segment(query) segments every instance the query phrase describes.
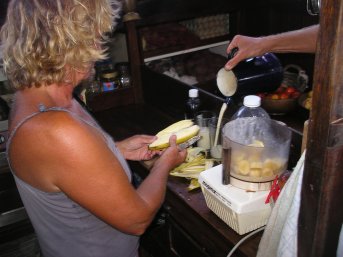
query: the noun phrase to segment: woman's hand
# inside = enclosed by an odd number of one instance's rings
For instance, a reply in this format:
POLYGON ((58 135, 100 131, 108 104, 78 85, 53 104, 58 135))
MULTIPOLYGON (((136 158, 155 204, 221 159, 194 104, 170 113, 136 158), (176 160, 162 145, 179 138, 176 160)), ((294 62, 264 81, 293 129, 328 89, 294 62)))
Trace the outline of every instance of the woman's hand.
POLYGON ((154 141, 155 139, 156 141, 156 136, 142 135, 137 135, 133 136, 116 143, 117 146, 125 158, 125 159, 130 160, 148 160, 152 158, 154 156, 160 154, 160 151, 157 151, 149 150, 148 145, 154 141))
POLYGON ((186 149, 180 150, 177 144, 176 143, 176 136, 172 135, 169 140, 169 142, 170 146, 162 152, 160 157, 157 159, 153 166, 155 169, 159 170, 160 168, 165 169, 169 172, 171 170, 178 165, 182 163, 185 159, 187 154, 187 150, 186 149))

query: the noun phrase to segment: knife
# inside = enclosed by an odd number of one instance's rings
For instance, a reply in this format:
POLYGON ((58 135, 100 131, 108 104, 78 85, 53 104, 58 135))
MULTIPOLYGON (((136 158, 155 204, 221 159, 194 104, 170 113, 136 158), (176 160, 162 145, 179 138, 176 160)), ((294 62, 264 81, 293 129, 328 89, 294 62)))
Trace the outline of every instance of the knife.
POLYGON ((200 135, 197 135, 178 145, 179 149, 181 150, 185 149, 193 144, 198 141, 201 137, 200 135))

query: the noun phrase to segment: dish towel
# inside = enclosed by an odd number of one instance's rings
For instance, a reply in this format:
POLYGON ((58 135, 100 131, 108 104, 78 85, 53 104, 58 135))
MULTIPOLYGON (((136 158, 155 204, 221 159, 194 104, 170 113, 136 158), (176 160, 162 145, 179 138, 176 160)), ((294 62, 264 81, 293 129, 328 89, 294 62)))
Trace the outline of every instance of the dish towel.
POLYGON ((337 257, 343 257, 343 225, 342 225, 340 234, 339 239, 337 253, 337 257))
POLYGON ((291 175, 281 191, 281 192, 272 211, 261 240, 258 250, 257 257, 297 257, 297 245, 298 223, 298 219, 301 197, 301 188, 303 175, 305 155, 305 151, 304 151, 291 175))

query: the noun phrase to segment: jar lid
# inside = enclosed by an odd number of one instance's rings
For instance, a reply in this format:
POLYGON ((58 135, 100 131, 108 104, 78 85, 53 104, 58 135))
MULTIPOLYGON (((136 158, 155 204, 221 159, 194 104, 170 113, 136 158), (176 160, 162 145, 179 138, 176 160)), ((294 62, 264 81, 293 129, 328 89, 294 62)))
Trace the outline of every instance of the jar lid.
POLYGON ((259 96, 253 95, 247 95, 249 96, 245 96, 243 102, 244 106, 251 107, 259 107, 261 104, 261 98, 259 96))
POLYGON ((117 71, 112 71, 110 72, 103 73, 102 72, 101 77, 104 78, 108 79, 117 77, 118 73, 117 71))
POLYGON ((190 89, 189 92, 189 97, 193 98, 198 97, 198 89, 190 89))

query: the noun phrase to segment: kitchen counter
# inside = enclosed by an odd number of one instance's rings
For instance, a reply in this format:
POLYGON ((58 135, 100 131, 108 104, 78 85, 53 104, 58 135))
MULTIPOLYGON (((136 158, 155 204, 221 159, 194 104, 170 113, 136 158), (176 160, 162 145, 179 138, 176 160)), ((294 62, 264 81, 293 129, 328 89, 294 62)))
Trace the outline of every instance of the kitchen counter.
MULTIPOLYGON (((226 256, 235 244, 244 237, 239 235, 234 231, 219 218, 207 207, 202 193, 200 189, 191 192, 187 191, 188 181, 182 178, 170 177, 168 181, 166 197, 160 213, 154 222, 142 238, 142 245, 150 251, 159 254, 153 256, 204 256, 219 257, 226 256), (170 252, 165 249, 170 247, 170 252), (156 250, 159 246, 160 250, 156 250)), ((107 132, 112 135, 115 140, 119 140, 137 134, 154 134, 168 125, 176 121, 170 116, 147 104, 142 104, 138 105, 130 105, 94 113, 94 116, 107 132)), ((256 256, 258 245, 261 238, 262 232, 260 232, 250 238, 241 245, 234 256, 240 256, 251 257, 256 256)), ((134 173, 139 179, 143 179, 148 172, 147 168, 141 163, 137 162, 129 162, 134 173)))

